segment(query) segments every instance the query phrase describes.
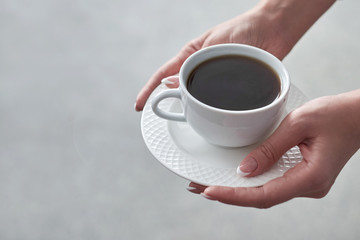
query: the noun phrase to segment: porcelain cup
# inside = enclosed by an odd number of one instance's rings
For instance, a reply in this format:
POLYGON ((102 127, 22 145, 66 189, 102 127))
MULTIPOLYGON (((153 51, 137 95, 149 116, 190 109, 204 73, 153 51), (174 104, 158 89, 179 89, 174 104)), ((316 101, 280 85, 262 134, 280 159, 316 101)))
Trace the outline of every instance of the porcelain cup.
POLYGON ((179 87, 176 89, 169 89, 161 92, 153 98, 151 105, 153 112, 160 117, 169 120, 187 122, 191 128, 207 141, 212 144, 225 147, 241 147, 256 143, 263 140, 276 128, 281 120, 285 110, 290 86, 290 77, 285 67, 281 61, 271 54, 261 49, 247 45, 239 44, 221 44, 208 47, 198 51, 193 54, 185 61, 180 70, 179 75, 179 87), (237 111, 220 109, 207 105, 193 97, 188 91, 186 87, 186 82, 193 69, 201 63, 207 60, 224 55, 238 55, 251 57, 259 60, 270 66, 279 77, 281 88, 279 95, 273 102, 263 107, 255 109, 237 111), (159 103, 166 98, 179 98, 182 104, 183 113, 174 113, 159 108, 159 103))

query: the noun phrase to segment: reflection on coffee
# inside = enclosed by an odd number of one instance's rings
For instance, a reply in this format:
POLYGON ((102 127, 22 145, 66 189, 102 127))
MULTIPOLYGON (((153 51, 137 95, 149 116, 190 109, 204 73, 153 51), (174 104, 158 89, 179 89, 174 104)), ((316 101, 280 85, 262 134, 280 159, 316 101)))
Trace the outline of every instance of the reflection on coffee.
POLYGON ((228 110, 247 110, 259 108, 268 105, 276 99, 280 92, 280 80, 277 74, 266 64, 258 60, 249 57, 236 55, 228 55, 211 59, 201 63, 191 72, 187 81, 187 88, 191 95, 200 101, 208 105, 218 108, 228 110))

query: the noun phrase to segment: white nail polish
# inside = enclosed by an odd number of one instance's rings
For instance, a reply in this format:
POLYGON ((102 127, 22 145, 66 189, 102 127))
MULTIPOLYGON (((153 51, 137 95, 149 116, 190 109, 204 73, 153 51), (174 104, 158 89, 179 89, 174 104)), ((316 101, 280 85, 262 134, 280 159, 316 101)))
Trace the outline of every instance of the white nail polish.
POLYGON ((237 169, 237 174, 241 176, 242 177, 246 176, 253 172, 258 168, 258 164, 256 160, 252 157, 249 157, 243 161, 237 169))
POLYGON ((137 112, 141 112, 142 110, 137 109, 137 104, 135 102, 134 107, 135 111, 137 112))
POLYGON ((174 82, 169 80, 169 78, 165 78, 161 80, 162 83, 168 85, 173 85, 176 83, 174 82))
POLYGON ((238 166, 237 170, 236 170, 238 175, 242 177, 244 177, 248 175, 249 175, 249 173, 245 173, 240 170, 240 166, 238 166))
POLYGON ((204 193, 201 193, 200 195, 209 200, 216 200, 216 199, 209 196, 204 193))

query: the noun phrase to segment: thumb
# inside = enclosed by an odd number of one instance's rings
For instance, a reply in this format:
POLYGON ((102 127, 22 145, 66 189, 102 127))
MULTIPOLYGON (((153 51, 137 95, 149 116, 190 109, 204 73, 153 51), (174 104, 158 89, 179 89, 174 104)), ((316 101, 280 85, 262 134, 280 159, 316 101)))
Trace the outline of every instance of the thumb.
POLYGON ((143 108, 148 98, 155 88, 160 84, 161 80, 167 77, 178 73, 182 65, 187 58, 192 54, 199 50, 201 46, 201 42, 194 40, 181 49, 179 53, 174 57, 157 70, 154 74, 138 94, 136 99, 135 106, 135 111, 141 111, 143 108))
POLYGON ((301 128, 296 126, 293 121, 293 118, 289 117, 290 113, 282 122, 273 134, 250 153, 243 160, 237 170, 237 173, 241 176, 251 177, 259 175, 263 173, 272 167, 288 150, 297 145, 303 140, 303 132, 300 131, 301 128))

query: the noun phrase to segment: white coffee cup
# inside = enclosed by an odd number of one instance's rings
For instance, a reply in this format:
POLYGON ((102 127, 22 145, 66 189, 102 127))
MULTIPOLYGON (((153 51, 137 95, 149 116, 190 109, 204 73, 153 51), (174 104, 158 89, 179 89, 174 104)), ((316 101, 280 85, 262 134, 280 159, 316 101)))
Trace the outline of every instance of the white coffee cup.
POLYGON ((288 73, 281 61, 269 53, 261 49, 247 45, 239 44, 220 44, 214 46, 208 47, 198 51, 193 54, 185 61, 180 70, 179 75, 179 87, 176 89, 169 89, 161 92, 153 98, 151 105, 154 113, 160 117, 169 120, 186 122, 201 136, 210 143, 221 146, 228 147, 240 147, 256 143, 262 140, 269 135, 279 123, 285 110, 290 86, 290 78, 288 73), (277 74, 280 80, 280 92, 278 97, 272 102, 264 107, 248 110, 242 110, 238 111, 221 109, 210 106, 201 102, 190 94, 186 87, 186 82, 194 68, 204 61, 214 58, 228 55, 237 55, 250 57, 261 61, 271 67, 273 71, 277 74), (159 108, 159 103, 165 98, 177 98, 181 100, 183 108, 183 113, 174 113, 165 111, 159 108))

